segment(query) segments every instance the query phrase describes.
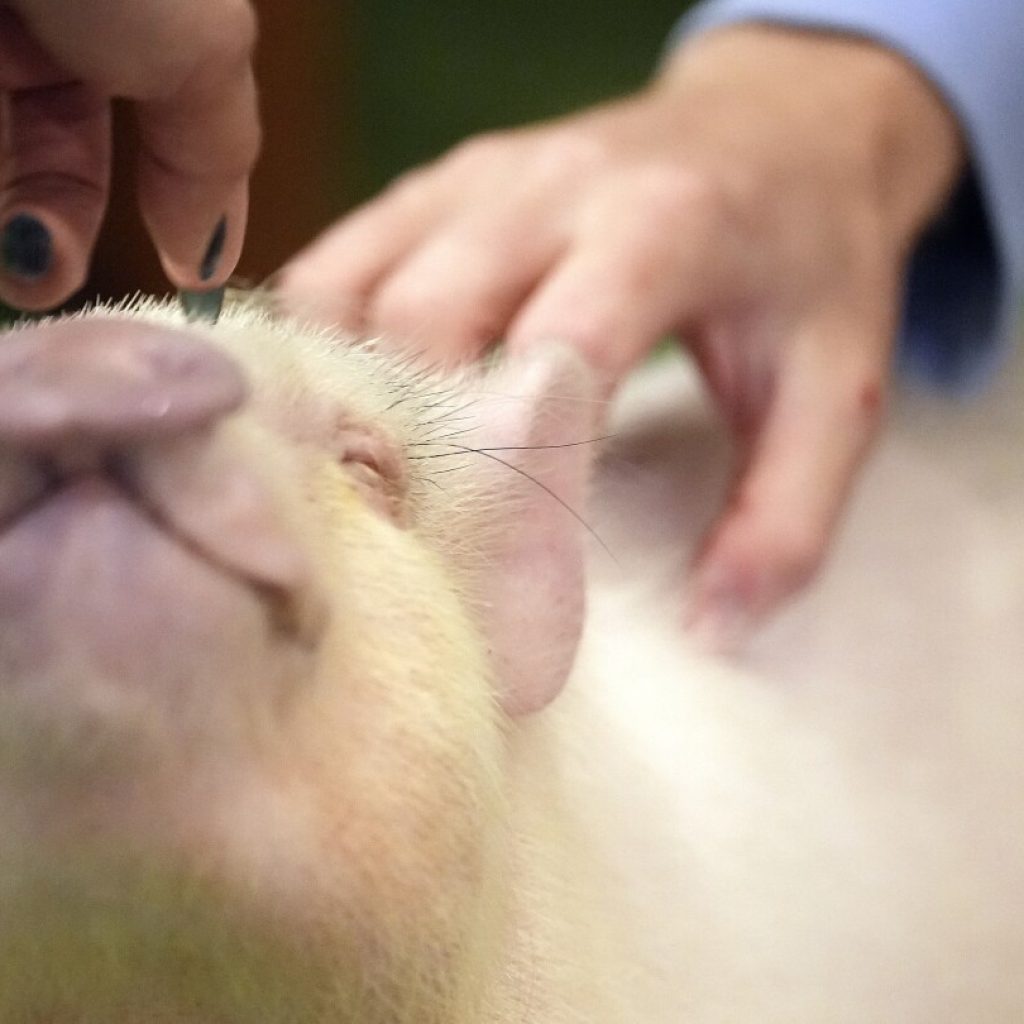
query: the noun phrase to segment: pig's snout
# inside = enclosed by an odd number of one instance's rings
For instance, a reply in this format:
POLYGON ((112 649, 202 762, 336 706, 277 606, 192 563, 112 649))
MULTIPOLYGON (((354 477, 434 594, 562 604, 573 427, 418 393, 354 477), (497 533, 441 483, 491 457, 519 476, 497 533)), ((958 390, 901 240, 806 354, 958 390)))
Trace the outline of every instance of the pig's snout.
POLYGON ((241 406, 247 392, 244 378, 232 359, 197 338, 154 326, 115 320, 92 321, 69 320, 21 330, 5 337, 0 345, 0 444, 47 454, 71 446, 131 442, 171 437, 208 425, 241 406))
MULTIPOLYGON (((318 635, 320 614, 312 597, 309 565, 281 517, 252 457, 225 436, 218 423, 245 404, 248 386, 240 369, 229 356, 199 338, 169 328, 129 321, 70 319, 21 330, 0 339, 0 555, 10 563, 31 547, 62 548, 72 531, 94 549, 90 558, 105 565, 134 543, 153 550, 158 537, 222 574, 253 586, 270 606, 275 622, 309 642, 318 635), (117 536, 84 526, 85 521, 119 505, 117 536)), ((34 594, 52 586, 45 574, 36 573, 27 589, 34 594)), ((176 570, 185 596, 193 576, 183 562, 176 570)))

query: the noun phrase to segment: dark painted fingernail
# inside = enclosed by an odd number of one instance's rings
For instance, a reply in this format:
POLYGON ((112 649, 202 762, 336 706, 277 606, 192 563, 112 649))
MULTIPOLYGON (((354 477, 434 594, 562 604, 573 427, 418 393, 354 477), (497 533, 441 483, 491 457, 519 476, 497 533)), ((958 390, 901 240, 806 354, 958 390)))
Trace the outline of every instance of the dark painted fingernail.
POLYGON ((53 260, 53 247, 51 234, 44 224, 32 215, 21 213, 12 218, 4 228, 0 245, 4 269, 10 274, 32 280, 42 277, 50 270, 53 260))
POLYGON ((214 275, 222 255, 226 238, 227 226, 226 216, 222 216, 215 228, 209 242, 199 269, 200 280, 207 281, 214 275))
POLYGON ((224 286, 207 291, 179 290, 178 296, 181 307, 188 321, 193 322, 205 322, 214 324, 218 321, 225 295, 224 286))

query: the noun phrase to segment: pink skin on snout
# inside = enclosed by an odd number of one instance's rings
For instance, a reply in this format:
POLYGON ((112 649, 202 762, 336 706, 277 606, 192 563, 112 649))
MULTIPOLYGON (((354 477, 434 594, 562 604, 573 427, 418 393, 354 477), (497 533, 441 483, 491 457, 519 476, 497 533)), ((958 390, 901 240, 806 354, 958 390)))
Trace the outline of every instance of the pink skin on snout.
POLYGON ((13 649, 29 664, 52 657, 53 638, 107 637, 103 660, 126 660, 206 633, 210 643, 240 606, 258 604, 273 626, 306 645, 316 636, 320 620, 305 559, 276 516, 260 481, 219 438, 218 425, 246 401, 246 381, 232 359, 198 338, 176 330, 139 322, 69 320, 16 331, 0 344, 0 631, 14 635, 13 649), (174 620, 152 613, 147 596, 181 594, 174 620), (94 629, 96 615, 119 628, 94 629))
POLYGON ((230 358, 194 337, 154 325, 118 320, 69 320, 23 329, 5 337, 0 348, 0 443, 27 451, 58 455, 69 446, 88 443, 100 446, 172 437, 210 425, 241 406, 246 398, 246 381, 230 358))

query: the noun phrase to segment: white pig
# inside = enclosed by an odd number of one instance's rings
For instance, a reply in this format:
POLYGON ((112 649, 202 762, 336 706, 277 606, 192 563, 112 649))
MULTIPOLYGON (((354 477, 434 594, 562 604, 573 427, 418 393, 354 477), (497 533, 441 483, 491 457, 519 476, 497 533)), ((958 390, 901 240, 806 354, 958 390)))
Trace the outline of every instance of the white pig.
POLYGON ((581 504, 586 447, 538 448, 588 440, 595 411, 582 368, 560 349, 459 389, 362 346, 276 322, 252 305, 230 309, 217 329, 184 325, 174 309, 147 302, 16 330, 0 351, 0 1019, 50 1024, 136 1022, 454 1022, 510 1019, 502 980, 514 974, 520 925, 509 777, 509 721, 549 701, 566 680, 582 615, 582 554, 571 506, 581 504))
MULTIPOLYGON (((561 696, 583 619, 580 523, 597 412, 585 370, 558 345, 479 377, 444 380, 374 350, 235 305, 216 328, 183 324, 174 309, 147 302, 15 331, 0 342, 0 1022, 14 1024, 646 1024, 1015 1021, 1024 1018, 1016 845, 1021 836, 1020 761, 1009 754, 1022 700, 998 701, 961 672, 891 679, 915 654, 851 658, 851 638, 812 645, 788 619, 768 639, 769 654, 793 645, 796 660, 718 662, 686 647, 679 625, 680 536, 698 534, 688 496, 708 487, 667 470, 669 452, 697 478, 716 449, 674 451, 650 389, 599 480, 596 528, 621 564, 594 544, 595 599, 573 685, 561 696)), ((870 617, 847 626, 879 642, 870 617)), ((906 621, 883 637, 907 640, 906 621)))

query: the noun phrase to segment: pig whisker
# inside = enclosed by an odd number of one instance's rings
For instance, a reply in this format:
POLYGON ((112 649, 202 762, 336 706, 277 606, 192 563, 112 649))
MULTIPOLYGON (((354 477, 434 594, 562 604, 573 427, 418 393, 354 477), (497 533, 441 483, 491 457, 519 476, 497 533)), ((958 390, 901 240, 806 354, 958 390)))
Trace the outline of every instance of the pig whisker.
MULTIPOLYGON (((552 394, 548 396, 550 400, 562 403, 571 403, 593 405, 606 407, 610 404, 608 398, 588 397, 577 395, 552 394)), ((491 391, 474 389, 474 394, 484 398, 492 399, 500 399, 506 401, 531 401, 527 396, 511 394, 504 391, 491 391)))
POLYGON ((446 389, 439 389, 431 392, 418 393, 411 397, 416 397, 417 404, 422 408, 429 409, 444 405, 451 397, 451 393, 446 389))
MULTIPOLYGON (((396 390, 396 398, 385 407, 385 411, 389 412, 403 405, 414 401, 418 404, 421 397, 423 397, 412 388, 405 386, 396 390)), ((434 397, 434 395, 428 395, 424 397, 434 397)))
MULTIPOLYGON (((481 454, 505 451, 525 451, 570 448, 614 439, 616 435, 605 435, 600 437, 578 441, 554 444, 513 446, 504 446, 477 448, 466 448, 458 446, 460 450, 456 452, 447 452, 410 456, 409 459, 429 459, 445 457, 470 452, 481 454)), ((422 444, 449 444, 447 440, 421 440, 412 444, 413 448, 422 444)))
POLYGON ((441 422, 448 422, 457 417, 462 417, 479 403, 476 398, 458 406, 452 406, 444 398, 437 401, 430 403, 420 404, 419 408, 421 413, 436 409, 440 409, 442 413, 434 418, 421 421, 426 425, 441 422))
MULTIPOLYGON (((426 480, 428 482, 443 494, 447 493, 444 487, 433 477, 427 477, 426 480)), ((440 474, 434 474, 435 476, 440 474)))
POLYGON ((455 422, 465 422, 468 418, 467 414, 475 403, 469 403, 463 406, 446 410, 442 414, 430 419, 421 420, 421 425, 425 427, 444 425, 455 422))
POLYGON ((488 448, 475 448, 446 441, 420 443, 447 445, 457 450, 448 452, 409 456, 410 460, 414 459, 418 460, 451 457, 462 454, 478 454, 502 465, 530 481, 549 495, 560 505, 589 533, 616 565, 620 566, 618 559, 593 527, 574 509, 551 488, 516 465, 498 457, 494 453, 500 451, 540 450, 572 447, 599 442, 608 438, 600 437, 581 441, 560 444, 527 446, 511 446, 488 448))
POLYGON ((441 443, 452 438, 466 435, 472 431, 472 427, 468 426, 444 433, 440 433, 441 428, 449 425, 448 421, 438 421, 434 430, 426 433, 417 441, 412 443, 412 446, 424 444, 428 444, 441 443))

